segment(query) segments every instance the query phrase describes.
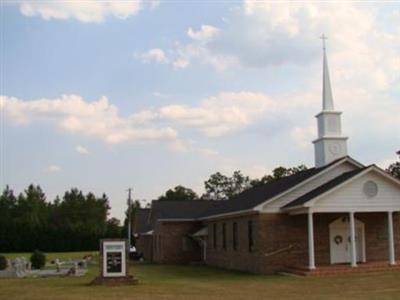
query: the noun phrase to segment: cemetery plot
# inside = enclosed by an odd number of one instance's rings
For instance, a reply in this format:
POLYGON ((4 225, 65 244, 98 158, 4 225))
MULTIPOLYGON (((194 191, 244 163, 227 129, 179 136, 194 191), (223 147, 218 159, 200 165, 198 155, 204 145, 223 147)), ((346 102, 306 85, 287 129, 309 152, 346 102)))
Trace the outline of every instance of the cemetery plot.
POLYGON ((88 264, 93 264, 91 257, 85 257, 81 259, 71 259, 63 261, 57 258, 49 263, 46 264, 43 269, 32 269, 32 263, 24 257, 17 257, 13 259, 7 259, 7 266, 5 270, 0 270, 0 278, 14 278, 37 277, 50 277, 73 276, 82 276, 86 274, 88 266, 88 264))

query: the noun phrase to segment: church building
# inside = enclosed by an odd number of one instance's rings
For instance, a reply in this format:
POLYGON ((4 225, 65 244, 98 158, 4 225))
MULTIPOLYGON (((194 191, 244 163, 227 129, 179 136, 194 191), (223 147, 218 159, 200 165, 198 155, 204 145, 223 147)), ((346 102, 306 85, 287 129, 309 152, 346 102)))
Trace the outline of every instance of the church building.
POLYGON ((326 271, 338 271, 400 270, 400 238, 400 181, 375 165, 364 165, 348 155, 347 150, 348 138, 342 135, 341 112, 335 110, 330 81, 325 45, 323 51, 323 78, 322 111, 317 115, 318 135, 314 142, 315 167, 260 186, 253 187, 226 201, 153 201, 150 209, 137 210, 134 227, 137 250, 143 253, 145 259, 159 263, 184 263, 201 262, 210 266, 259 273, 271 273, 283 271, 306 275, 326 271))

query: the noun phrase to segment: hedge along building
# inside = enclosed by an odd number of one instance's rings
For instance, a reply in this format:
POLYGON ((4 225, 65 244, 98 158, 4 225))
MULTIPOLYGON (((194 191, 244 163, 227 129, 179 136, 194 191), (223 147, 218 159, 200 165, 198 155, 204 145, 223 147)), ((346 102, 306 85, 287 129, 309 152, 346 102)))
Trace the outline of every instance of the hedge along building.
POLYGON ((323 110, 316 116, 318 127, 318 138, 314 141, 315 157, 315 167, 261 186, 253 187, 226 201, 189 201, 185 202, 163 201, 154 201, 145 222, 152 228, 145 233, 136 231, 140 239, 147 239, 147 249, 139 247, 152 261, 164 263, 185 263, 200 260, 209 265, 239 270, 263 273, 269 273, 295 266, 300 266, 312 270, 326 265, 343 264, 356 268, 361 264, 368 262, 382 262, 393 267, 400 256, 400 181, 389 175, 375 165, 366 166, 347 155, 347 137, 342 136, 341 125, 341 113, 334 109, 326 52, 324 43, 323 52, 323 110))

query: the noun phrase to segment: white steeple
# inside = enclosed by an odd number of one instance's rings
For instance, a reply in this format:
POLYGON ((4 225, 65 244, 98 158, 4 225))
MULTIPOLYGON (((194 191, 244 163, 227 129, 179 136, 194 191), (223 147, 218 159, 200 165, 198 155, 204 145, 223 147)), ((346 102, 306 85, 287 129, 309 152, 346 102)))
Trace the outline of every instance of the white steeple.
POLYGON ((323 110, 326 111, 332 111, 334 110, 332 93, 330 81, 328 65, 326 53, 326 47, 325 42, 327 38, 324 34, 321 37, 323 44, 323 110))
POLYGON ((323 81, 322 96, 323 104, 322 111, 316 117, 318 121, 318 138, 314 141, 315 157, 315 167, 321 167, 337 159, 347 155, 347 137, 342 136, 341 129, 341 112, 335 111, 334 108, 333 99, 330 80, 327 59, 325 42, 327 38, 323 34, 321 38, 323 42, 323 81))

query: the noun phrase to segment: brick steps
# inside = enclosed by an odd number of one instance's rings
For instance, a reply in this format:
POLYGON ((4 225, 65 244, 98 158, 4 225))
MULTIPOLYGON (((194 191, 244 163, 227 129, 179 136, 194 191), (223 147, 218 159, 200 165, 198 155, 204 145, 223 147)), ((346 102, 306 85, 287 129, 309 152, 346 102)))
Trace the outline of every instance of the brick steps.
POLYGON ((398 262, 397 265, 392 266, 387 263, 371 263, 359 264, 358 267, 354 267, 354 268, 349 265, 334 265, 317 267, 316 269, 310 271, 307 267, 299 266, 292 266, 286 267, 283 271, 283 273, 288 273, 297 275, 302 276, 331 276, 343 274, 373 273, 385 272, 400 271, 400 262, 398 262))

